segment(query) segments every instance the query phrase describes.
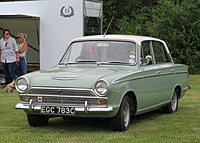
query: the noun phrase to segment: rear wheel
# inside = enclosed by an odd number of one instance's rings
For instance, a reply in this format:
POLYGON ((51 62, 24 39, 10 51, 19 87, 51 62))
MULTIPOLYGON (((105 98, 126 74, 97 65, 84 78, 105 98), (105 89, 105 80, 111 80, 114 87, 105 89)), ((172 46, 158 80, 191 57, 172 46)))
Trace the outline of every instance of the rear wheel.
POLYGON ((49 118, 45 116, 36 115, 28 114, 27 113, 27 117, 29 125, 32 126, 37 127, 35 126, 40 126, 48 124, 48 122, 49 118))
POLYGON ((169 104, 162 109, 163 112, 168 114, 176 112, 178 109, 178 95, 176 89, 173 93, 172 99, 171 100, 169 104))
POLYGON ((130 124, 131 118, 130 100, 128 96, 125 96, 122 102, 119 110, 117 114, 112 120, 112 130, 115 131, 124 131, 128 129, 130 124))

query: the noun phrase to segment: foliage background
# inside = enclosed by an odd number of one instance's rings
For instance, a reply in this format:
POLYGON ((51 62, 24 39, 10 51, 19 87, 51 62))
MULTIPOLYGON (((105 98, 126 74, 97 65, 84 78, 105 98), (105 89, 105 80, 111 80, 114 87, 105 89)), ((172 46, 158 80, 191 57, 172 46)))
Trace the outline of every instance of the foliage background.
MULTIPOLYGON (((174 59, 175 63, 180 63, 189 65, 189 72, 192 74, 196 74, 200 73, 200 0, 103 0, 104 4, 104 28, 105 30, 113 15, 114 19, 108 33, 113 34, 119 34, 142 35, 156 37, 162 39, 166 41, 174 59)), ((13 0, 6 0, 9 1, 15 1, 13 0)), ((19 1, 21 0, 14 0, 19 1)))
POLYGON ((194 74, 200 73, 200 0, 139 0, 104 0, 104 26, 107 26, 112 16, 115 17, 112 25, 109 30, 109 33, 127 34, 134 35, 143 35, 155 37, 162 39, 167 42, 169 48, 172 53, 175 63, 180 63, 189 65, 189 73, 194 74))

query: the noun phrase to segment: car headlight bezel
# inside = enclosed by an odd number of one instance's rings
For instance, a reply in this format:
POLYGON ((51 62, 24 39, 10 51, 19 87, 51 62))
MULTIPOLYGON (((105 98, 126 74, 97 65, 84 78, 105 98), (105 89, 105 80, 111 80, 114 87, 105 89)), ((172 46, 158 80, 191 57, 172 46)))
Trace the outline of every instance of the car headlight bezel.
POLYGON ((95 85, 94 90, 97 95, 101 97, 106 96, 109 90, 109 84, 106 80, 100 79, 102 80, 98 80, 95 85))
POLYGON ((27 78, 22 76, 23 77, 19 77, 16 81, 16 85, 15 86, 16 90, 20 93, 24 93, 28 91, 29 87, 30 84, 28 79, 27 78))

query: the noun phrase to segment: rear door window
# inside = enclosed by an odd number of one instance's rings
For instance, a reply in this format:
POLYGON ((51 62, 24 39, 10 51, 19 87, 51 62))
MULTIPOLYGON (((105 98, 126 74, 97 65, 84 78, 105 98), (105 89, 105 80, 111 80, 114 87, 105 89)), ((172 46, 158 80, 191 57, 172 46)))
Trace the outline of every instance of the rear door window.
POLYGON ((155 60, 156 64, 163 63, 171 62, 170 58, 163 43, 156 41, 152 41, 152 44, 154 52, 155 60))

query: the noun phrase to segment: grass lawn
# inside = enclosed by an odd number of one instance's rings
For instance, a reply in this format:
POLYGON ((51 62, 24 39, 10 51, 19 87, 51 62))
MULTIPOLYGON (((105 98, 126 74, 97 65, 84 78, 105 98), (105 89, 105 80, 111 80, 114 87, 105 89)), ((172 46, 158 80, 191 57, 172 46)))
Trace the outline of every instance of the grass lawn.
POLYGON ((86 120, 87 119, 66 121, 60 118, 55 118, 50 120, 49 125, 41 127, 35 128, 29 126, 26 119, 26 115, 23 111, 14 109, 15 104, 18 102, 18 94, 11 94, 3 93, 3 90, 0 90, 0 143, 45 143, 49 142, 56 143, 92 143, 96 142, 109 143, 121 142, 126 143, 171 143, 200 143, 200 75, 194 75, 190 77, 190 84, 192 88, 179 102, 179 108, 178 112, 170 115, 164 114, 157 112, 153 112, 136 117, 132 121, 132 123, 128 131, 124 132, 113 132, 109 127, 109 121, 92 119, 86 120))

